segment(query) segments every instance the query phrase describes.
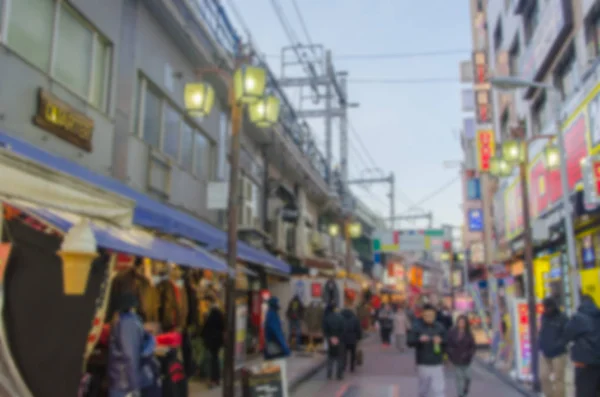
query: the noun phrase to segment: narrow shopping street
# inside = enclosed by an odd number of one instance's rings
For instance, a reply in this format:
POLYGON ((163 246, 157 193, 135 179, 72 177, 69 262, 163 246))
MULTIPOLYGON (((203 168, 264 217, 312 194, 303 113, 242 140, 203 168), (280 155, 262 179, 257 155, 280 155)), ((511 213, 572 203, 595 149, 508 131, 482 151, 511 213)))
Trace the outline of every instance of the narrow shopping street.
MULTIPOLYGON (((370 338, 362 347, 364 352, 365 360, 364 366, 358 369, 355 374, 347 374, 342 381, 327 381, 325 370, 320 371, 316 376, 300 385, 291 395, 295 397, 360 397, 418 397, 418 384, 413 352, 409 351, 402 354, 392 348, 383 348, 378 342, 377 338, 370 338)), ((470 396, 479 397, 513 397, 522 396, 517 391, 480 366, 474 364, 472 370, 473 381, 470 396)), ((451 368, 448 368, 446 379, 446 397, 456 397, 456 392, 451 368)))

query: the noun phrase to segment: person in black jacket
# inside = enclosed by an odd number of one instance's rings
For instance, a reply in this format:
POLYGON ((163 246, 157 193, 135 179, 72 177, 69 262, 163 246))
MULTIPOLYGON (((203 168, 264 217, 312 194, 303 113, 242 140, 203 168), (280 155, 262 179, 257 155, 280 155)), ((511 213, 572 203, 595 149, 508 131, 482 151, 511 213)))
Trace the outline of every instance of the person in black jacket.
POLYGON ((565 383, 565 370, 567 363, 566 345, 559 342, 568 319, 565 314, 561 312, 557 302, 552 298, 546 298, 543 302, 544 310, 541 321, 541 327, 539 332, 540 364, 540 378, 542 391, 546 397, 564 397, 566 392, 565 383))
POLYGON ((344 367, 343 352, 344 320, 338 311, 336 311, 334 305, 330 303, 326 310, 326 314, 323 321, 323 333, 326 340, 328 349, 327 370, 327 375, 328 379, 331 379, 333 372, 333 367, 336 366, 337 379, 343 379, 343 371, 344 367))
POLYGON ((571 359, 575 367, 575 381, 576 397, 596 397, 600 387, 600 310, 591 296, 583 295, 578 311, 566 324, 561 339, 561 343, 565 346, 570 342, 574 342, 571 351, 571 359))
POLYGON ((419 381, 419 391, 418 395, 422 397, 445 397, 445 382, 443 364, 443 360, 446 343, 446 330, 444 326, 436 321, 436 309, 430 304, 423 305, 422 318, 414 323, 409 331, 407 341, 408 345, 415 348, 416 361, 419 381))
POLYGON ((344 348, 343 356, 344 370, 345 370, 347 366, 348 354, 350 358, 350 372, 354 372, 356 361, 357 344, 362 338, 362 330, 360 322, 350 303, 347 303, 346 308, 340 313, 344 321, 344 328, 342 340, 344 348))
POLYGON ((449 360, 454 365, 455 370, 457 393, 458 397, 466 397, 469 391, 470 381, 469 368, 476 351, 476 343, 470 328, 470 324, 466 315, 462 315, 457 319, 456 326, 448 332, 447 345, 447 352, 449 360))
POLYGON ((221 377, 220 368, 220 360, 219 353, 224 344, 225 322, 224 314, 218 306, 214 297, 208 295, 207 301, 212 305, 201 332, 201 335, 204 345, 210 356, 210 377, 211 387, 219 386, 221 377))

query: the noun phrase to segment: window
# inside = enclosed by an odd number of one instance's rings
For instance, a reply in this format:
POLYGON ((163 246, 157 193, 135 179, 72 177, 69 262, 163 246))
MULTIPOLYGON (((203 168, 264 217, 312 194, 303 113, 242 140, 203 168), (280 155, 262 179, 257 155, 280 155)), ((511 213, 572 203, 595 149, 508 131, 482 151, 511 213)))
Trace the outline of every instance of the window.
POLYGON ((163 118, 164 122, 163 131, 163 136, 162 151, 174 159, 178 159, 179 149, 179 132, 181 119, 179 113, 171 106, 165 103, 164 108, 164 113, 163 118))
POLYGON ((10 13, 8 18, 7 39, 7 44, 16 52, 25 58, 35 66, 45 71, 49 70, 52 42, 55 1, 43 0, 19 0, 11 2, 10 13))
POLYGON ((600 7, 593 13, 592 13, 585 23, 585 27, 586 41, 588 60, 593 60, 600 55, 600 7))
POLYGON ((194 145, 194 130, 187 122, 183 122, 181 132, 181 165, 186 171, 191 171, 193 167, 194 145))
POLYGON ((540 11, 539 7, 538 0, 532 0, 529 8, 525 11, 524 20, 524 35, 525 43, 528 44, 531 40, 539 22, 540 15, 540 11))
POLYGON ((509 110, 508 109, 503 112, 500 122, 500 127, 501 141, 504 141, 510 139, 510 127, 509 122, 510 118, 509 114, 509 110))
POLYGON ((238 217, 238 224, 245 226, 249 226, 260 227, 260 193, 259 186, 246 176, 241 176, 239 184, 239 194, 242 200, 242 204, 239 208, 238 217))
POLYGON ((196 132, 194 139, 194 172, 197 177, 207 177, 209 173, 209 168, 208 170, 210 159, 209 152, 208 148, 209 148, 207 139, 200 133, 196 132))
POLYGON ((145 90, 142 133, 142 139, 149 145, 157 149, 160 147, 161 127, 161 109, 162 103, 157 93, 150 89, 145 90))
POLYGON ((544 128, 551 120, 550 107, 548 106, 545 93, 540 96, 533 108, 532 117, 532 131, 533 135, 537 135, 542 133, 544 128))
POLYGON ((503 37, 502 25, 502 21, 500 17, 497 22, 496 27, 494 31, 494 48, 496 52, 497 50, 501 48, 503 37))
POLYGON ((514 42, 509 52, 509 72, 510 76, 517 76, 519 73, 519 65, 520 49, 518 37, 517 37, 514 42))
POLYGON ((93 32, 89 29, 69 7, 62 6, 60 12, 57 34, 56 53, 53 74, 57 79, 78 94, 85 97, 89 91, 90 87, 90 81, 92 53, 94 39, 93 32))
MULTIPOLYGON (((11 0, 9 9, 6 42, 10 48, 30 63, 45 72, 76 94, 102 111, 106 112, 112 53, 112 45, 65 1, 43 0, 11 0)), ((6 0, 0 0, 0 4, 6 0)))
POLYGON ((561 91, 563 99, 569 97, 574 92, 579 80, 579 78, 576 61, 575 48, 573 44, 571 44, 556 69, 555 78, 555 84, 561 91))

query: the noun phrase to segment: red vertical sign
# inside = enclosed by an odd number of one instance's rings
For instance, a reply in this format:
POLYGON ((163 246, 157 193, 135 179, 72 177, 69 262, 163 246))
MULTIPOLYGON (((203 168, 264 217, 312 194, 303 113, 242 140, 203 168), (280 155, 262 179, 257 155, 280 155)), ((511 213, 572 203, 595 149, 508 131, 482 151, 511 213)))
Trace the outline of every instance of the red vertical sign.
POLYGON ((495 144, 493 131, 489 130, 478 130, 477 133, 477 153, 478 167, 480 171, 487 172, 490 170, 490 160, 495 154, 495 144))
POLYGON ((594 177, 596 189, 596 194, 600 195, 600 161, 598 161, 593 163, 593 167, 594 177))

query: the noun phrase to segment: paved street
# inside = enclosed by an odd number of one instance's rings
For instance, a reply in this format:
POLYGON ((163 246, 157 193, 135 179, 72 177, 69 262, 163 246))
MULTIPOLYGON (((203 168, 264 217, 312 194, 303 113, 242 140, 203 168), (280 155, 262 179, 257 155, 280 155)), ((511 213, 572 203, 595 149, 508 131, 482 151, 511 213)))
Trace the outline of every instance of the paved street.
MULTIPOLYGON (((305 382, 293 393, 293 397, 333 397, 356 397, 360 396, 379 397, 417 397, 417 381, 414 360, 414 355, 412 351, 402 354, 391 348, 386 349, 377 343, 376 339, 371 339, 363 348, 365 355, 365 365, 354 374, 346 374, 343 381, 328 381, 324 370, 319 372, 315 377, 305 382)), ((475 366, 472 368, 473 382, 470 395, 477 397, 517 397, 522 395, 482 368, 475 366)), ((447 370, 446 397, 456 397, 456 392, 451 368, 447 370)))

